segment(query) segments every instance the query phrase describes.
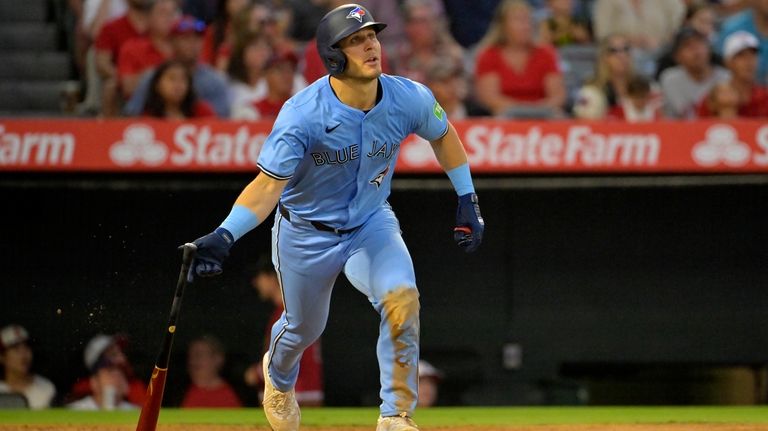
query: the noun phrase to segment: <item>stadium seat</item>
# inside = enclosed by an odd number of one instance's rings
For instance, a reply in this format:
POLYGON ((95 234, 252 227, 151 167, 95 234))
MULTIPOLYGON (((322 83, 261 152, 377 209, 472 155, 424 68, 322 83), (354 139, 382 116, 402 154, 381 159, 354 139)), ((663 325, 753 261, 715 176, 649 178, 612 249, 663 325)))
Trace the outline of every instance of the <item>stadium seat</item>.
POLYGON ((0 0, 0 66, 0 116, 62 116, 62 90, 74 88, 68 80, 72 78, 73 70, 72 61, 61 40, 62 16, 55 2, 48 0, 0 0))

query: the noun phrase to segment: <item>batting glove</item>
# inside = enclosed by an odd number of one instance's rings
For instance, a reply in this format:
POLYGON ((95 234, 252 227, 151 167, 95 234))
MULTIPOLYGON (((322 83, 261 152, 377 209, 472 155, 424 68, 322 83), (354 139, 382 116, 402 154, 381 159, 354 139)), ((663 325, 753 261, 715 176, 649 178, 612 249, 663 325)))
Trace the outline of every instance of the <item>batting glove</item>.
POLYGON ((482 240, 484 229, 484 221, 481 214, 478 203, 478 196, 474 193, 468 193, 459 197, 456 219, 456 226, 454 229, 454 239, 457 243, 459 247, 464 248, 467 253, 474 252, 479 246, 482 240))
POLYGON ((219 227, 215 231, 195 240, 194 243, 197 247, 197 252, 188 274, 188 281, 193 282, 195 276, 208 277, 219 275, 222 271, 223 261, 228 257, 230 248, 234 242, 232 234, 226 229, 219 227))

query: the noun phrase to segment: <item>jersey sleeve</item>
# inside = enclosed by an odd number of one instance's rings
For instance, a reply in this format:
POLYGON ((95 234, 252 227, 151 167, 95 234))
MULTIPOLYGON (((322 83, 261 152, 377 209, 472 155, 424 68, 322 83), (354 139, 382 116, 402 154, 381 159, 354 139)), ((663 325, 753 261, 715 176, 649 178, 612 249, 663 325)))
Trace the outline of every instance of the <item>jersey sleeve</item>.
POLYGON ((265 142, 258 159, 257 165, 263 173, 275 179, 282 180, 290 179, 304 156, 309 144, 309 136, 305 128, 302 116, 292 105, 287 103, 282 108, 275 121, 271 132, 265 142))
POLYGON ((431 141, 438 139, 445 135, 448 129, 448 122, 446 113, 437 101, 432 93, 426 86, 417 83, 415 96, 417 109, 414 129, 414 133, 426 140, 431 141))

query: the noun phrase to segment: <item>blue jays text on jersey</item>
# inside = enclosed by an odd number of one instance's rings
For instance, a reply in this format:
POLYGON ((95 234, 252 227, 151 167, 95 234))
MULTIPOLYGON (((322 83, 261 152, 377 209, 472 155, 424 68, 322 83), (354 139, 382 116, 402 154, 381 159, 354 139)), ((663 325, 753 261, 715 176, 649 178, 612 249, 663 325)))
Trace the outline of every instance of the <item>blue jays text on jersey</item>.
POLYGON ((340 229, 347 229, 359 226, 384 204, 390 192, 392 174, 402 140, 413 132, 427 140, 435 140, 446 134, 448 126, 446 116, 430 91, 423 85, 401 77, 380 75, 381 100, 367 113, 343 104, 334 94, 327 76, 320 79, 291 98, 283 107, 259 156, 258 166, 265 174, 288 182, 281 197, 281 204, 291 212, 306 220, 318 221, 340 229))

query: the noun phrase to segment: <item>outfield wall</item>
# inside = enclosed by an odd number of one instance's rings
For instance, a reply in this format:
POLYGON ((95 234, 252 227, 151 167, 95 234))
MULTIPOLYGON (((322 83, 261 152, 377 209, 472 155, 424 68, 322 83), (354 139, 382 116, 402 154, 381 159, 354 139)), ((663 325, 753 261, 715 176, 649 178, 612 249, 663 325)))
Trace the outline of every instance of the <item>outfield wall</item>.
MULTIPOLYGON (((450 237, 456 198, 449 189, 419 190, 436 181, 419 178, 396 184, 391 201, 402 222, 405 237, 414 258, 421 295, 423 355, 447 373, 441 402, 475 404, 577 402, 585 370, 599 370, 611 382, 611 366, 645 364, 709 365, 764 364, 768 356, 768 336, 764 318, 768 303, 767 239, 768 186, 759 176, 742 185, 651 186, 647 177, 632 177, 622 186, 621 178, 601 178, 585 188, 583 178, 540 179, 485 179, 479 196, 488 227, 482 251, 468 257, 454 246, 450 237), (507 343, 509 365, 515 365, 515 344, 522 350, 521 362, 516 370, 503 368, 503 351, 507 343)), ((82 369, 82 348, 91 335, 100 332, 124 331, 132 337, 131 353, 140 375, 148 376, 167 316, 179 262, 176 246, 207 232, 220 221, 249 176, 216 175, 156 176, 81 175, 64 177, 3 174, 0 190, 3 199, 1 247, 3 274, 0 324, 18 322, 33 333, 38 369, 65 389, 82 369)), ((261 227, 238 243, 222 277, 190 286, 185 298, 170 378, 173 383, 184 372, 181 354, 188 338, 206 331, 221 337, 230 348, 229 378, 237 378, 249 361, 258 359, 269 308, 248 285, 246 266, 269 249, 269 230, 261 227)), ((377 316, 362 296, 341 279, 334 293, 331 316, 323 341, 329 405, 354 405, 375 403, 378 382, 375 359, 377 316)), ((169 401, 179 385, 171 385, 169 401)), ((674 176, 658 182, 678 182, 674 176)))

